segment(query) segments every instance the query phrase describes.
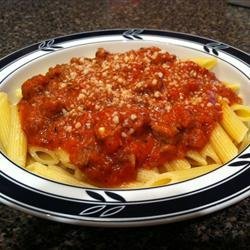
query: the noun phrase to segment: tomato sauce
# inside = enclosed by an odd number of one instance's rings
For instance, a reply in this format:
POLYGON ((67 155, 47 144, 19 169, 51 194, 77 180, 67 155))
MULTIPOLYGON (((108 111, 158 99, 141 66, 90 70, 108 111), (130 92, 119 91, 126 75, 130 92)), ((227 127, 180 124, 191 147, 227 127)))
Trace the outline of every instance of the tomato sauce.
POLYGON ((190 61, 180 61, 173 55, 154 47, 149 47, 122 53, 111 54, 103 49, 98 50, 95 58, 74 58, 67 64, 57 65, 49 70, 45 75, 37 75, 26 81, 22 86, 23 97, 19 103, 19 109, 22 127, 27 137, 29 145, 39 146, 54 150, 60 148, 69 153, 71 163, 81 169, 91 183, 99 186, 112 187, 135 180, 139 168, 149 168, 160 167, 165 163, 174 159, 182 159, 188 150, 201 150, 207 143, 215 124, 222 119, 221 100, 231 103, 240 103, 241 99, 231 90, 227 88, 217 79, 213 73, 190 61))

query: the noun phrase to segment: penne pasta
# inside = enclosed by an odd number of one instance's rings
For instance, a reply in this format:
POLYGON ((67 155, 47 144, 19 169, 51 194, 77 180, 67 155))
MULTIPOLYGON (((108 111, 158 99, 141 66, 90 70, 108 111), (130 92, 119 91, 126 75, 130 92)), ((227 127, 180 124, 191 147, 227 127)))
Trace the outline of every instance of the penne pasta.
POLYGON ((191 164, 187 161, 189 160, 183 159, 176 159, 178 160, 174 160, 166 164, 165 163, 165 168, 169 171, 174 171, 178 170, 189 169, 191 168, 191 164))
POLYGON ((240 85, 239 84, 224 82, 222 82, 225 86, 233 90, 233 91, 238 93, 240 88, 240 85))
MULTIPOLYGON (((80 181, 82 181, 86 179, 86 178, 83 172, 80 170, 76 168, 75 169, 73 172, 75 172, 73 174, 76 179, 80 181)), ((66 170, 70 171, 68 170, 73 170, 69 168, 66 170)))
POLYGON ((1 123, 0 130, 0 139, 2 147, 2 150, 6 152, 8 143, 9 142, 9 138, 10 120, 10 106, 8 101, 8 97, 6 93, 0 92, 0 125, 1 123))
POLYGON ((64 151, 65 150, 59 149, 57 150, 56 151, 56 156, 57 158, 61 163, 64 167, 72 169, 75 169, 75 166, 74 165, 70 163, 69 154, 64 151))
POLYGON ((0 151, 3 152, 5 151, 1 141, 0 142, 0 151))
POLYGON ((223 163, 225 163, 232 159, 238 154, 238 150, 237 148, 232 141, 223 128, 222 128, 218 123, 212 133, 210 140, 213 149, 216 153, 222 162, 223 163))
POLYGON ((120 188, 123 189, 135 189, 144 187, 145 183, 143 182, 136 181, 134 182, 133 182, 122 184, 120 188))
POLYGON ((250 133, 248 132, 245 136, 242 142, 239 146, 239 152, 243 151, 250 143, 250 133))
POLYGON ((196 177, 214 170, 219 167, 219 164, 214 164, 210 165, 197 167, 190 169, 180 170, 167 172, 163 174, 159 174, 150 179, 146 184, 145 182, 145 187, 151 187, 165 185, 174 183, 190 179, 196 177))
POLYGON ((239 118, 240 120, 245 121, 250 121, 250 107, 245 105, 237 104, 233 104, 231 107, 231 108, 234 112, 239 118))
POLYGON ((45 148, 33 146, 30 146, 29 148, 29 152, 32 158, 36 161, 43 164, 48 165, 55 165, 59 163, 59 161, 55 152, 51 150, 45 148))
POLYGON ((206 161, 210 164, 214 163, 221 164, 221 160, 220 159, 214 150, 211 144, 212 143, 208 143, 202 150, 201 153, 202 157, 206 159, 206 161))
POLYGON ((159 172, 155 169, 156 170, 146 169, 140 169, 138 172, 137 177, 137 181, 141 182, 143 183, 148 181, 155 176, 158 176, 159 172))
POLYGON ((193 150, 191 150, 186 153, 186 157, 191 165, 194 166, 198 166, 207 165, 207 161, 206 161, 205 157, 201 156, 203 155, 198 152, 193 150))
POLYGON ((210 70, 217 64, 217 59, 213 57, 199 57, 195 58, 191 58, 190 60, 198 64, 198 65, 207 69, 210 70))
POLYGON ((78 181, 78 180, 74 178, 74 176, 62 168, 58 166, 54 165, 44 165, 38 162, 34 162, 26 167, 26 169, 37 175, 47 178, 51 180, 67 184, 79 186, 88 187, 93 187, 93 186, 87 183, 85 183, 82 181, 78 181))
POLYGON ((26 163, 27 151, 27 142, 26 137, 24 133, 21 128, 20 120, 17 108, 17 106, 11 106, 10 109, 10 128, 7 147, 7 154, 12 161, 19 165, 24 167, 26 163))
POLYGON ((228 105, 227 103, 223 102, 222 105, 223 117, 221 123, 221 124, 225 130, 236 143, 241 143, 246 134, 248 130, 247 126, 242 122, 228 105))

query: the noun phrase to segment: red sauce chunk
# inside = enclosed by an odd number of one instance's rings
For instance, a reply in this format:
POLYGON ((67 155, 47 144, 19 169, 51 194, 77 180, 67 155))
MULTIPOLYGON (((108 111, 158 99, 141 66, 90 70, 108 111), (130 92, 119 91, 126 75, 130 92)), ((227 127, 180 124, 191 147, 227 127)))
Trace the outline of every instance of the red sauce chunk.
POLYGON ((160 167, 165 163, 174 159, 182 159, 188 150, 195 150, 200 151, 207 143, 215 125, 222 117, 221 100, 231 103, 240 103, 241 99, 232 91, 220 82, 213 73, 191 61, 180 61, 173 55, 154 47, 149 47, 122 53, 111 54, 103 49, 98 49, 95 58, 72 58, 69 64, 57 65, 49 70, 45 75, 37 75, 26 81, 22 86, 23 97, 19 103, 19 109, 22 127, 27 137, 29 145, 38 146, 54 150, 60 148, 69 153, 71 163, 78 167, 83 172, 90 182, 98 186, 111 187, 118 186, 136 179, 138 168, 151 168, 160 167))

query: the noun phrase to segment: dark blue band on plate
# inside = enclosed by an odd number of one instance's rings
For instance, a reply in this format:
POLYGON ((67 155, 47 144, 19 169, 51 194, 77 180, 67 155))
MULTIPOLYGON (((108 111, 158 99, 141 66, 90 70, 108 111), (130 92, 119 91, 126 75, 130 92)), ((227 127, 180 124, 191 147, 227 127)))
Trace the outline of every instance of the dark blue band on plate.
MULTIPOLYGON (((182 39, 198 43, 205 45, 211 43, 219 43, 219 42, 206 38, 192 35, 188 34, 168 31, 154 30, 146 29, 142 30, 140 29, 139 35, 155 35, 182 39)), ((57 43, 60 43, 73 40, 82 39, 89 37, 105 36, 112 35, 122 35, 129 30, 125 29, 115 29, 113 30, 104 30, 88 32, 79 33, 56 38, 45 41, 45 43, 52 40, 55 47, 57 43)), ((5 57, 0 60, 0 69, 7 65, 11 62, 24 55, 34 51, 38 49, 41 42, 29 46, 15 52, 5 57)), ((223 50, 232 55, 240 59, 249 64, 250 60, 248 54, 231 46, 227 45, 223 50)), ((134 37, 141 39, 141 36, 134 35, 134 37)), ((139 30, 137 29, 130 29, 133 30, 139 30)))

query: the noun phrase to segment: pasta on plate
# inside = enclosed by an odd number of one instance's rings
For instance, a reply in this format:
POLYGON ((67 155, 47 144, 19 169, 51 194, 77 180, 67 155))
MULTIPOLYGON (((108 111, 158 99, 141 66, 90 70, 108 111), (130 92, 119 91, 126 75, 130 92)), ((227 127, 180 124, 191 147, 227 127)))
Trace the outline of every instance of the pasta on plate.
POLYGON ((213 57, 193 58, 184 61, 156 47, 152 47, 120 53, 110 53, 102 49, 98 50, 95 58, 72 58, 69 64, 56 65, 44 75, 37 75, 26 81, 22 86, 20 101, 16 104, 10 104, 6 93, 0 91, 0 148, 15 163, 40 176, 56 181, 72 185, 90 187, 139 188, 166 185, 190 179, 212 171, 236 156, 250 141, 249 131, 250 107, 243 104, 238 94, 239 84, 220 82, 210 70, 216 67, 217 61, 213 57))

